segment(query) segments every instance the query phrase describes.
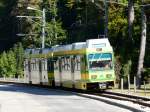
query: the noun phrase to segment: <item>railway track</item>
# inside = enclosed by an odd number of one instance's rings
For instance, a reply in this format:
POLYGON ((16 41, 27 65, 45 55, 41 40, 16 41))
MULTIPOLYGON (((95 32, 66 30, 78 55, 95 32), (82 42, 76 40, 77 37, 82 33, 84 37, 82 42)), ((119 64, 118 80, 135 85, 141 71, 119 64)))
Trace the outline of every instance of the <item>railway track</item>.
POLYGON ((142 106, 150 107, 150 98, 149 98, 138 96, 131 95, 119 93, 112 92, 104 91, 102 92, 77 92, 75 93, 81 96, 93 99, 99 100, 99 97, 105 97, 106 98, 119 100, 132 102, 136 104, 138 104, 142 106))
POLYGON ((102 99, 98 97, 104 97, 106 98, 119 100, 123 101, 127 101, 132 102, 136 104, 138 104, 142 106, 150 107, 150 96, 149 98, 147 97, 138 96, 126 94, 114 92, 106 91, 96 91, 98 90, 94 91, 86 91, 78 90, 74 89, 74 90, 66 88, 58 88, 60 89, 73 92, 74 93, 80 96, 89 98, 97 100, 101 100, 102 99))

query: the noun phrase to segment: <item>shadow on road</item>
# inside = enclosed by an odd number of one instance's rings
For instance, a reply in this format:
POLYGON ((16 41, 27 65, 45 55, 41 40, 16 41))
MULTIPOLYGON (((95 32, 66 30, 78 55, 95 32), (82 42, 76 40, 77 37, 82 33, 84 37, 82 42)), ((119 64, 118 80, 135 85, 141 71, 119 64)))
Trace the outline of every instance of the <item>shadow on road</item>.
POLYGON ((60 95, 65 96, 73 95, 71 93, 60 90, 53 89, 49 88, 43 88, 32 86, 28 86, 13 84, 0 84, 0 91, 6 91, 10 92, 8 91, 13 92, 20 92, 29 94, 40 95, 59 95, 62 96, 60 95))
POLYGON ((117 101, 117 102, 112 101, 102 98, 95 98, 91 97, 78 94, 64 91, 62 90, 53 89, 45 88, 36 87, 32 86, 28 86, 13 84, 0 84, 0 91, 16 92, 25 93, 35 95, 51 95, 49 96, 53 95, 64 96, 68 96, 75 95, 87 98, 97 100, 111 105, 122 108, 129 110, 132 112, 142 112, 142 111, 135 108, 131 105, 130 106, 125 104, 122 104, 117 101))

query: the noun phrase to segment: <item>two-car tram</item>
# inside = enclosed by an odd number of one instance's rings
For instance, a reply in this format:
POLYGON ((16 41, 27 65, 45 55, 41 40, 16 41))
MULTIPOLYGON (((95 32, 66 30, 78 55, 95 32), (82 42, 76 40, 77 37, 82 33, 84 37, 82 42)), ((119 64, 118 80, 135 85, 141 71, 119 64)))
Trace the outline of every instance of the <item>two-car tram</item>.
POLYGON ((52 86, 52 85, 65 87, 69 88, 84 89, 82 90, 100 88, 106 87, 110 85, 113 86, 115 81, 114 65, 114 61, 113 50, 108 40, 109 39, 103 38, 105 39, 92 39, 85 41, 87 42, 74 43, 69 45, 57 46, 50 48, 52 49, 47 49, 39 50, 39 52, 33 52, 34 50, 33 49, 27 50, 26 54, 28 54, 25 59, 25 65, 26 65, 24 70, 25 76, 25 78, 28 82, 33 83, 35 79, 32 79, 32 75, 37 78, 36 83, 37 84, 44 84, 52 86), (33 60, 36 60, 38 67, 37 72, 33 73, 32 64, 33 60))

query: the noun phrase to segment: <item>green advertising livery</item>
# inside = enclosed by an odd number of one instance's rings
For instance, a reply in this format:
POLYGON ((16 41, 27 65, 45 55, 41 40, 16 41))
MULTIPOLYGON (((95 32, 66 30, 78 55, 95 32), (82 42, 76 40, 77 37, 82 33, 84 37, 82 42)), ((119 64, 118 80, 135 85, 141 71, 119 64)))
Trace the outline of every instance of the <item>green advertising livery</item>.
POLYGON ((104 39, 90 39, 85 42, 73 43, 74 44, 64 45, 58 46, 60 45, 58 45, 48 49, 27 49, 25 53, 24 70, 24 75, 26 83, 37 84, 47 85, 52 86, 60 86, 69 88, 84 89, 82 90, 93 89, 97 89, 106 88, 109 86, 113 87, 115 83, 114 62, 114 58, 112 46, 110 44, 108 39, 106 38, 102 38, 104 39))

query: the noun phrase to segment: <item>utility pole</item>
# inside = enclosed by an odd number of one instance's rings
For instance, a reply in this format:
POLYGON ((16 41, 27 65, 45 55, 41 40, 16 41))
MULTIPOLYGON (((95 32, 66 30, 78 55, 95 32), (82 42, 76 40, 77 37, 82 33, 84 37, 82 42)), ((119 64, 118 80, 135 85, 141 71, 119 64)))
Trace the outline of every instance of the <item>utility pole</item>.
POLYGON ((53 6, 54 12, 54 18, 53 16, 54 26, 55 30, 54 31, 55 39, 57 39, 57 35, 56 28, 57 28, 56 23, 56 3, 55 0, 53 5, 55 6, 53 6))
POLYGON ((104 32, 105 38, 108 38, 108 1, 106 0, 104 0, 104 4, 105 14, 105 23, 104 21, 105 25, 104 23, 105 27, 104 32))
MULTIPOLYGON (((141 73, 143 70, 143 65, 145 53, 146 43, 146 26, 147 28, 146 23, 147 19, 146 21, 146 15, 144 10, 144 6, 142 6, 141 9, 142 23, 142 27, 141 38, 140 53, 138 63, 137 73, 136 78, 137 76, 136 80, 136 84, 137 88, 140 88, 141 84, 141 73)), ((143 0, 142 0, 142 4, 143 2, 143 0)))
POLYGON ((45 48, 45 31, 46 21, 45 8, 43 8, 42 13, 42 49, 45 48))
MULTIPOLYGON (((45 35, 46 37, 45 33, 46 19, 46 13, 45 15, 46 11, 44 7, 43 10, 35 9, 37 8, 27 7, 28 10, 32 10, 37 11, 43 14, 41 15, 43 16, 16 16, 20 18, 25 18, 36 19, 40 19, 40 20, 42 23, 42 37, 41 35, 42 46, 41 44, 42 49, 45 48, 45 35)), ((41 24, 40 25, 41 27, 41 24)))

